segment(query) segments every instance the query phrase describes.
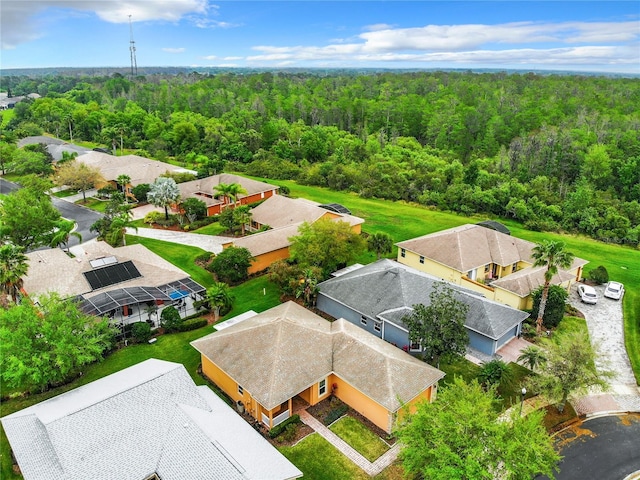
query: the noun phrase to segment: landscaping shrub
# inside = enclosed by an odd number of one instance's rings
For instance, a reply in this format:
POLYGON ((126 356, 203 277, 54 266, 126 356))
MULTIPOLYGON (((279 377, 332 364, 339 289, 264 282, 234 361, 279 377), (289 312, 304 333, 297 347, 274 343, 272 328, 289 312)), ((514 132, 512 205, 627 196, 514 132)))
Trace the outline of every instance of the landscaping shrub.
POLYGON ((150 325, 146 322, 137 322, 133 324, 132 331, 133 336, 137 342, 142 343, 148 342, 152 335, 150 325))
MULTIPOLYGON (((568 297, 567 291, 562 287, 558 285, 550 285, 549 290, 548 297, 543 318, 543 325, 547 328, 554 328, 558 326, 564 315, 566 302, 568 297)), ((533 318, 537 318, 538 314, 540 301, 543 288, 542 286, 532 292, 533 300, 533 307, 531 315, 533 318)))
POLYGON ((280 424, 272 428, 268 433, 270 438, 274 438, 278 436, 285 431, 288 425, 294 425, 301 422, 300 418, 298 414, 295 414, 280 424))
POLYGON ((208 263, 215 254, 214 254, 210 252, 203 252, 195 257, 195 263, 208 263))
POLYGON ((146 224, 152 224, 156 223, 159 219, 163 218, 163 214, 161 212, 157 211, 152 211, 148 213, 147 213, 142 221, 146 224))
POLYGON ((183 332, 197 329, 207 325, 207 319, 191 319, 193 320, 184 321, 177 325, 177 332, 183 332))
POLYGON ((160 318, 162 327, 166 330, 164 331, 168 333, 179 331, 180 325, 184 322, 176 308, 172 306, 166 306, 162 311, 160 318))
POLYGON ((485 387, 497 386, 504 382, 507 383, 511 380, 510 376, 510 372, 506 363, 501 360, 491 360, 490 362, 484 363, 478 377, 481 384, 485 387))
POLYGON ((593 282, 597 284, 604 284, 609 281, 609 277, 608 272, 605 267, 601 265, 593 269, 589 273, 589 279, 593 282))
POLYGON ((329 413, 324 417, 323 423, 328 426, 337 420, 345 414, 346 414, 349 408, 347 404, 341 404, 335 408, 329 411, 329 413))
POLYGON ((190 229, 193 230, 206 226, 212 223, 218 222, 219 220, 218 216, 210 216, 202 219, 198 220, 195 221, 190 224, 190 229))
POLYGON ((237 285, 248 278, 248 274, 247 269, 251 266, 252 256, 247 248, 230 247, 225 249, 215 257, 211 263, 207 266, 207 270, 216 274, 218 280, 233 285, 237 285))
POLYGON ((147 202, 147 195, 150 189, 150 184, 145 183, 134 186, 132 189, 132 193, 135 197, 137 201, 143 203, 147 202))

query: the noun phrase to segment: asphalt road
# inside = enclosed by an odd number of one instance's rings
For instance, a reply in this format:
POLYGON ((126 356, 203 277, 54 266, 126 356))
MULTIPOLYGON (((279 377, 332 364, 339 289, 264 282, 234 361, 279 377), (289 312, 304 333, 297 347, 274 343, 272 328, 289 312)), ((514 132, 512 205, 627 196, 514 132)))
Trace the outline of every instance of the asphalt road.
MULTIPOLYGON (((76 231, 82 236, 82 243, 95 238, 98 234, 89 231, 91 225, 103 216, 101 214, 89 209, 52 196, 51 197, 53 204, 64 218, 75 220, 77 227, 76 231)), ((17 190, 20 186, 0 178, 0 193, 7 194, 17 190)), ((73 246, 80 243, 75 236, 70 237, 69 246, 73 246)))
MULTIPOLYGON (((578 423, 558 434, 557 439, 561 455, 565 458, 559 463, 560 471, 556 476, 556 480, 583 480, 587 479, 610 480, 621 480, 632 473, 640 470, 640 414, 600 417, 589 419, 578 423)), ((537 477, 542 480, 548 477, 537 477)))

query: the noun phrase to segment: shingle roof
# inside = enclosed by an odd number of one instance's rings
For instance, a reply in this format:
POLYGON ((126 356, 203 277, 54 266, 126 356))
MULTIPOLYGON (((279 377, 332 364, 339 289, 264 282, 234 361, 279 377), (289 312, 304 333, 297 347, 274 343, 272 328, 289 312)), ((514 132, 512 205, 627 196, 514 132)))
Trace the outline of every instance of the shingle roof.
POLYGON ((109 154, 93 151, 77 156, 77 161, 99 169, 105 180, 116 180, 119 175, 129 175, 132 185, 147 184, 153 183, 158 177, 167 172, 184 172, 197 173, 174 165, 158 161, 135 155, 114 156, 109 154))
POLYGON ((28 273, 24 279, 24 288, 26 292, 33 296, 53 291, 57 292, 64 298, 82 294, 89 298, 114 288, 144 286, 159 286, 189 277, 188 274, 149 250, 142 245, 137 244, 114 248, 105 242, 92 241, 80 245, 84 254, 71 258, 60 249, 39 250, 27 253, 29 266, 28 273), (120 264, 132 260, 142 276, 114 286, 93 290, 82 273, 93 270, 89 262, 97 258, 115 256, 120 264))
MULTIPOLYGON (((513 293, 523 298, 528 296, 535 290, 545 284, 544 275, 547 267, 537 267, 524 269, 494 281, 489 284, 493 287, 498 287, 513 293)), ((574 275, 560 269, 557 274, 552 277, 550 284, 557 285, 575 278, 574 275)))
POLYGON ((248 249, 251 255, 255 257, 259 255, 289 247, 291 244, 290 238, 298 234, 299 223, 294 225, 286 226, 272 229, 235 239, 232 242, 235 247, 248 249))
POLYGON ((2 422, 25 479, 97 480, 144 479, 155 472, 164 480, 193 478, 218 480, 285 479, 300 477, 302 473, 272 447, 206 387, 196 387, 183 365, 151 359, 2 418, 2 422))
POLYGON ((238 199, 259 193, 277 190, 278 186, 273 185, 236 175, 225 173, 178 184, 182 198, 194 197, 202 201, 208 206, 215 205, 223 203, 221 199, 211 198, 214 194, 213 187, 222 184, 240 184, 248 193, 238 195, 238 199))
POLYGON ((287 302, 230 327, 192 342, 194 347, 224 371, 266 408, 273 408, 289 399, 333 372, 359 390, 389 410, 394 412, 401 406, 400 401, 409 401, 444 376, 442 372, 414 358, 382 340, 343 320, 331 323, 293 302, 287 302))
POLYGON ((493 263, 503 266, 507 266, 517 262, 522 261, 532 264, 531 251, 536 244, 477 225, 468 224, 398 243, 397 246, 426 257, 461 272, 465 272, 489 264, 493 263))
MULTIPOLYGON (((342 303, 350 308, 370 317, 384 319, 404 327, 401 318, 411 311, 412 306, 420 303, 428 306, 430 302, 429 296, 433 288, 442 280, 389 259, 383 259, 322 283, 318 286, 320 294, 342 303)), ((456 285, 448 284, 455 292, 457 299, 469 306, 465 326, 490 338, 497 339, 528 317, 527 313, 482 297, 476 293, 465 290, 456 285)))
POLYGON ((299 198, 294 199, 280 195, 274 195, 252 210, 252 219, 260 224, 269 226, 275 228, 297 224, 304 222, 312 223, 324 216, 331 218, 335 218, 348 223, 352 226, 364 223, 363 219, 352 215, 342 214, 332 212, 320 207, 318 203, 305 199, 299 198))

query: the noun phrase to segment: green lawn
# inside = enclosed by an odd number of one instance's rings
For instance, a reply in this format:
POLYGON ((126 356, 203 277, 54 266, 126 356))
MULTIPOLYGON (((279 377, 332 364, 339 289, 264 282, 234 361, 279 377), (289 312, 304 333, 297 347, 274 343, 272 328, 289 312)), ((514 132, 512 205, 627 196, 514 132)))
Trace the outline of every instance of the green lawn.
POLYGON ((53 193, 53 197, 54 196, 58 198, 63 198, 71 196, 80 193, 76 190, 72 189, 66 189, 68 190, 64 190, 53 193))
POLYGON ((192 231, 192 233, 202 234, 209 235, 213 235, 215 236, 220 235, 226 231, 225 227, 221 226, 219 222, 215 222, 192 231))
POLYGON ((370 430, 359 421, 353 417, 347 415, 337 421, 330 426, 330 430, 332 431, 372 463, 374 461, 387 451, 389 450, 389 446, 370 430))
POLYGON ((99 200, 93 197, 88 197, 86 203, 79 199, 76 203, 83 206, 91 209, 98 212, 104 213, 107 206, 109 202, 105 201, 99 200))
POLYGON ((305 480, 318 480, 339 479, 362 480, 371 478, 348 459, 334 447, 317 433, 313 433, 302 440, 295 446, 287 447, 278 447, 279 451, 284 455, 303 472, 305 480))
POLYGON ((145 246, 150 250, 181 269, 186 272, 197 282, 206 288, 210 287, 214 281, 211 273, 195 264, 195 258, 206 251, 197 247, 193 247, 175 243, 131 235, 127 235, 126 238, 127 245, 137 244, 141 244, 145 246))
POLYGON ((3 110, 0 114, 0 128, 4 128, 10 121, 15 115, 15 110, 13 109, 6 109, 8 110, 3 110))

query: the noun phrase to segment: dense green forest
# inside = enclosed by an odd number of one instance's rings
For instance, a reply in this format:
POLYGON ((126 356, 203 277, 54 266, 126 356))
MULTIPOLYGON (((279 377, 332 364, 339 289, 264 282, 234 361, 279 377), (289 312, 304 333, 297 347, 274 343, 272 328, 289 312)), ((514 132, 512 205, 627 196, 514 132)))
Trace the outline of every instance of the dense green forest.
POLYGON ((14 95, 38 92, 43 98, 20 102, 2 132, 3 168, 24 173, 25 158, 10 146, 20 137, 47 132, 63 139, 86 141, 163 160, 173 159, 208 175, 225 169, 273 179, 294 179, 303 184, 327 186, 365 196, 409 201, 466 214, 478 212, 520 220, 531 230, 580 232, 604 241, 638 245, 640 229, 640 79, 530 74, 438 72, 316 75, 312 73, 270 73, 202 75, 192 74, 142 76, 132 80, 117 74, 106 77, 2 77, 2 88, 14 95))

